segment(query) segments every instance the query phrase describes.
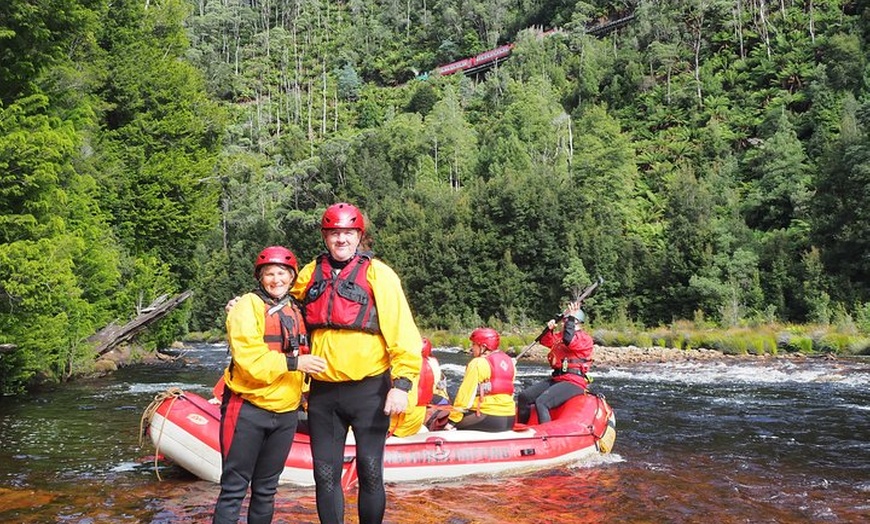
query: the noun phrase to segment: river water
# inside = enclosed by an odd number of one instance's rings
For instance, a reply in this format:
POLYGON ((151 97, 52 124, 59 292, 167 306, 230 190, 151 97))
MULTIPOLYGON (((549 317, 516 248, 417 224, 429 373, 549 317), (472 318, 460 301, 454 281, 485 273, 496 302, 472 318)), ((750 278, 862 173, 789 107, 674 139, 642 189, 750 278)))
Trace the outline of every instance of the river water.
MULTIPOLYGON (((733 523, 870 522, 870 362, 865 359, 772 359, 761 361, 691 362, 595 368, 593 389, 605 395, 616 411, 618 431, 614 453, 571 466, 513 478, 478 478, 437 485, 389 485, 386 522, 395 524, 679 523, 733 523)), ((153 396, 175 386, 207 396, 227 359, 225 345, 195 345, 177 363, 127 366, 110 376, 78 381, 55 390, 18 398, 0 398, 0 523, 208 523, 218 486, 197 479, 174 466, 160 463, 158 481, 150 439, 139 445, 140 417, 153 396)), ((279 487, 275 522, 317 523, 312 488, 279 487)), ((469 356, 455 350, 435 349, 454 392, 469 356)), ((547 375, 543 367, 520 363, 520 380, 526 384, 547 375)), ((347 522, 356 523, 356 495, 348 494, 347 522)))

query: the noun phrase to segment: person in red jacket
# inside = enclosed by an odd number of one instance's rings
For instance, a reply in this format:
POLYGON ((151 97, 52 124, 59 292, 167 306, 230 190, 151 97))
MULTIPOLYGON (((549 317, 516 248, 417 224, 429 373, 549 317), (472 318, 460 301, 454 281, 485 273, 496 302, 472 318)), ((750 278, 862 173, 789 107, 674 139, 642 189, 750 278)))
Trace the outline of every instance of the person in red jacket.
POLYGON ((539 424, 551 421, 550 410, 561 405, 569 399, 585 393, 589 380, 586 375, 592 363, 593 343, 592 337, 578 326, 585 321, 585 315, 580 308, 580 302, 572 302, 563 316, 563 329, 558 334, 554 332, 556 320, 551 319, 548 324, 549 331, 544 334, 539 343, 549 348, 548 360, 553 370, 551 377, 525 388, 518 396, 518 422, 527 423, 530 417, 532 405, 536 408, 539 424))

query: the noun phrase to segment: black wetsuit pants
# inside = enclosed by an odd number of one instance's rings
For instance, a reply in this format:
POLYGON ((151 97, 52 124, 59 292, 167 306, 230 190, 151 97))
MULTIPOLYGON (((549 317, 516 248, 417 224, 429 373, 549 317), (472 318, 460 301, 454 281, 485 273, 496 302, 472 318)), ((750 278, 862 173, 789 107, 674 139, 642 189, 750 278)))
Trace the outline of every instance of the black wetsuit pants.
POLYGON ((488 432, 498 432, 511 430, 515 422, 515 416, 499 416, 483 414, 479 415, 473 412, 464 415, 462 419, 455 425, 456 429, 461 430, 474 430, 488 432))
POLYGON ((517 397, 518 409, 518 421, 523 424, 528 423, 530 417, 532 404, 534 404, 538 417, 538 424, 551 421, 550 410, 561 405, 571 398, 584 394, 585 390, 579 385, 566 381, 556 381, 552 379, 548 379, 536 383, 522 390, 517 397))
POLYGON ((344 495, 342 489, 342 476, 348 427, 352 427, 356 446, 355 467, 358 478, 358 512, 360 524, 380 524, 383 520, 386 502, 383 474, 384 449, 390 419, 383 411, 387 394, 391 386, 389 371, 381 375, 366 378, 360 381, 326 382, 312 380, 308 402, 308 423, 310 432, 316 487, 316 502, 319 519, 322 524, 342 524, 344 520, 344 495))
POLYGON ((221 407, 221 438, 222 460, 221 489, 214 511, 213 524, 234 524, 238 522, 242 504, 249 486, 251 491, 247 524, 271 524, 274 510, 274 500, 280 475, 283 470, 297 428, 298 411, 277 413, 256 407, 227 389, 221 407))

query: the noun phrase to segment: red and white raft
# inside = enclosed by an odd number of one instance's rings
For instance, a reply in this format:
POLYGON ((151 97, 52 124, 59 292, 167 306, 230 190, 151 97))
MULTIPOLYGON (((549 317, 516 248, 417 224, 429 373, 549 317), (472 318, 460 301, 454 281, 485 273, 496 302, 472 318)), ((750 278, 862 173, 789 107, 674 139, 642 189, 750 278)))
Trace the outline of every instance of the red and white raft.
MULTIPOLYGON (((385 482, 433 481, 458 478, 470 475, 494 475, 515 474, 550 468, 580 460, 590 455, 610 452, 616 436, 614 412, 603 397, 588 394, 572 398, 562 406, 552 410, 553 421, 538 425, 533 409, 530 425, 518 425, 511 431, 492 433, 466 430, 425 432, 403 438, 389 437, 386 443, 384 471, 385 482)), ((202 479, 219 483, 221 468, 219 437, 220 408, 196 394, 175 389, 157 396, 143 416, 143 430, 149 433, 158 455, 162 455, 202 479)), ((309 436, 301 432, 297 433, 279 483, 306 486, 314 485, 309 436)), ((343 481, 347 488, 355 481, 354 442, 351 431, 346 447, 343 481)))

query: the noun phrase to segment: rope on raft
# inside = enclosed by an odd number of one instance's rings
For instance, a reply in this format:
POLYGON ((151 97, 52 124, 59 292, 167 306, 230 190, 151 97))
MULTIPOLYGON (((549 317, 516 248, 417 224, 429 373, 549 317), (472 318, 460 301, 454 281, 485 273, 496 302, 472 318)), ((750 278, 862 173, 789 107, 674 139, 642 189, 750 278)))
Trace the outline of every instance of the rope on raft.
POLYGON ((171 399, 170 403, 155 441, 154 470, 159 481, 162 481, 158 467, 159 448, 164 426, 174 403, 177 399, 184 396, 184 392, 181 388, 173 387, 156 395, 152 401, 145 410, 140 420, 139 435, 139 443, 140 447, 144 445, 144 439, 148 428, 154 415, 165 400, 171 399))

